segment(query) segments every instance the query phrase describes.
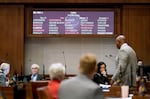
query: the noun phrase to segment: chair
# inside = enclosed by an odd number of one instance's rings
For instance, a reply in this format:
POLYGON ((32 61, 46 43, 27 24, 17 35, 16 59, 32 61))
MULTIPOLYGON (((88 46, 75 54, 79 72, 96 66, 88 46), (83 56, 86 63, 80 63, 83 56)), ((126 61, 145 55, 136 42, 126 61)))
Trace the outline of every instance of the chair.
POLYGON ((43 87, 37 88, 37 91, 38 99, 52 99, 52 97, 49 93, 48 91, 48 87, 46 86, 47 87, 43 87))

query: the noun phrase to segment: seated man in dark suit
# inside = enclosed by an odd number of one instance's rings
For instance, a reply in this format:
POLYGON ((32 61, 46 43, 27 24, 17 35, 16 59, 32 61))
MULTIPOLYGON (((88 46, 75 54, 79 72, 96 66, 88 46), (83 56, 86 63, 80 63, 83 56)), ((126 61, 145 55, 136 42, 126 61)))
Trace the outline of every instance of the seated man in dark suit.
POLYGON ((39 72, 40 66, 37 64, 32 64, 31 68, 32 74, 27 77, 27 81, 31 81, 29 80, 33 81, 44 80, 44 79, 43 75, 39 74, 39 72))

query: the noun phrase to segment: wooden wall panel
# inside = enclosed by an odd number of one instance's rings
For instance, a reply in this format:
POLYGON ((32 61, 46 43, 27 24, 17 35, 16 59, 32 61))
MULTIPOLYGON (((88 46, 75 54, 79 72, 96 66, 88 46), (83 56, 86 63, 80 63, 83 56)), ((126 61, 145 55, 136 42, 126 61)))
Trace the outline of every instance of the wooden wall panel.
POLYGON ((23 69, 24 55, 24 7, 20 5, 0 5, 0 31, 1 29, 0 36, 0 59, 1 61, 10 63, 11 67, 11 72, 12 74, 15 70, 17 73, 21 73, 21 69, 23 69))
POLYGON ((0 3, 122 3, 126 1, 127 0, 0 0, 0 3))
POLYGON ((102 4, 107 3, 150 3, 150 0, 0 0, 0 3, 104 3, 102 4))
POLYGON ((122 25, 123 29, 122 27, 122 32, 126 35, 127 39, 127 40, 129 43, 135 50, 139 59, 143 60, 144 64, 150 64, 150 7, 148 4, 147 6, 145 5, 141 6, 143 5, 130 5, 128 6, 124 6, 123 9, 123 16, 122 25))

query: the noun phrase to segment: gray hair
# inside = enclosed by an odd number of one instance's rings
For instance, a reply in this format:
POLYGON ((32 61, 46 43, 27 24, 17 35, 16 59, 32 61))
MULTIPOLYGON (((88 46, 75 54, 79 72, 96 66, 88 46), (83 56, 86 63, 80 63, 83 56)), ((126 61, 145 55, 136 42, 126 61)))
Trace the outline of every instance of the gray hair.
POLYGON ((49 75, 51 79, 55 79, 60 80, 65 73, 65 69, 64 65, 63 65, 60 63, 53 63, 55 64, 51 64, 49 68, 49 75))
POLYGON ((33 68, 38 68, 39 70, 40 66, 37 64, 32 64, 31 66, 31 70, 33 68))
POLYGON ((4 75, 7 75, 9 73, 10 69, 10 64, 6 63, 2 63, 0 66, 0 72, 3 72, 4 75))

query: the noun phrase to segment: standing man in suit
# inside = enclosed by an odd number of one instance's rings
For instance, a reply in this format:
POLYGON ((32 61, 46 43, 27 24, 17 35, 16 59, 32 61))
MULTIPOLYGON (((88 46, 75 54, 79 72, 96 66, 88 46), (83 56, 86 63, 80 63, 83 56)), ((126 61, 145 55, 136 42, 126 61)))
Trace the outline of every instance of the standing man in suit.
POLYGON ((30 75, 31 81, 43 80, 43 78, 44 80, 43 75, 39 74, 39 72, 40 66, 37 64, 32 64, 31 68, 32 74, 30 75))
POLYGON ((111 83, 119 84, 124 85, 129 85, 127 86, 131 87, 136 85, 136 75, 137 63, 137 59, 135 51, 126 43, 126 40, 124 35, 119 35, 116 39, 116 45, 119 50, 118 55, 116 58, 116 68, 117 66, 115 74, 113 75, 111 83))
POLYGON ((88 53, 81 56, 80 61, 79 70, 80 74, 77 76, 73 78, 71 78, 67 80, 62 81, 61 85, 60 86, 59 95, 59 99, 104 99, 104 96, 100 88, 97 84, 92 81, 93 76, 96 70, 96 66, 97 62, 96 60, 96 56, 90 53, 88 53))

